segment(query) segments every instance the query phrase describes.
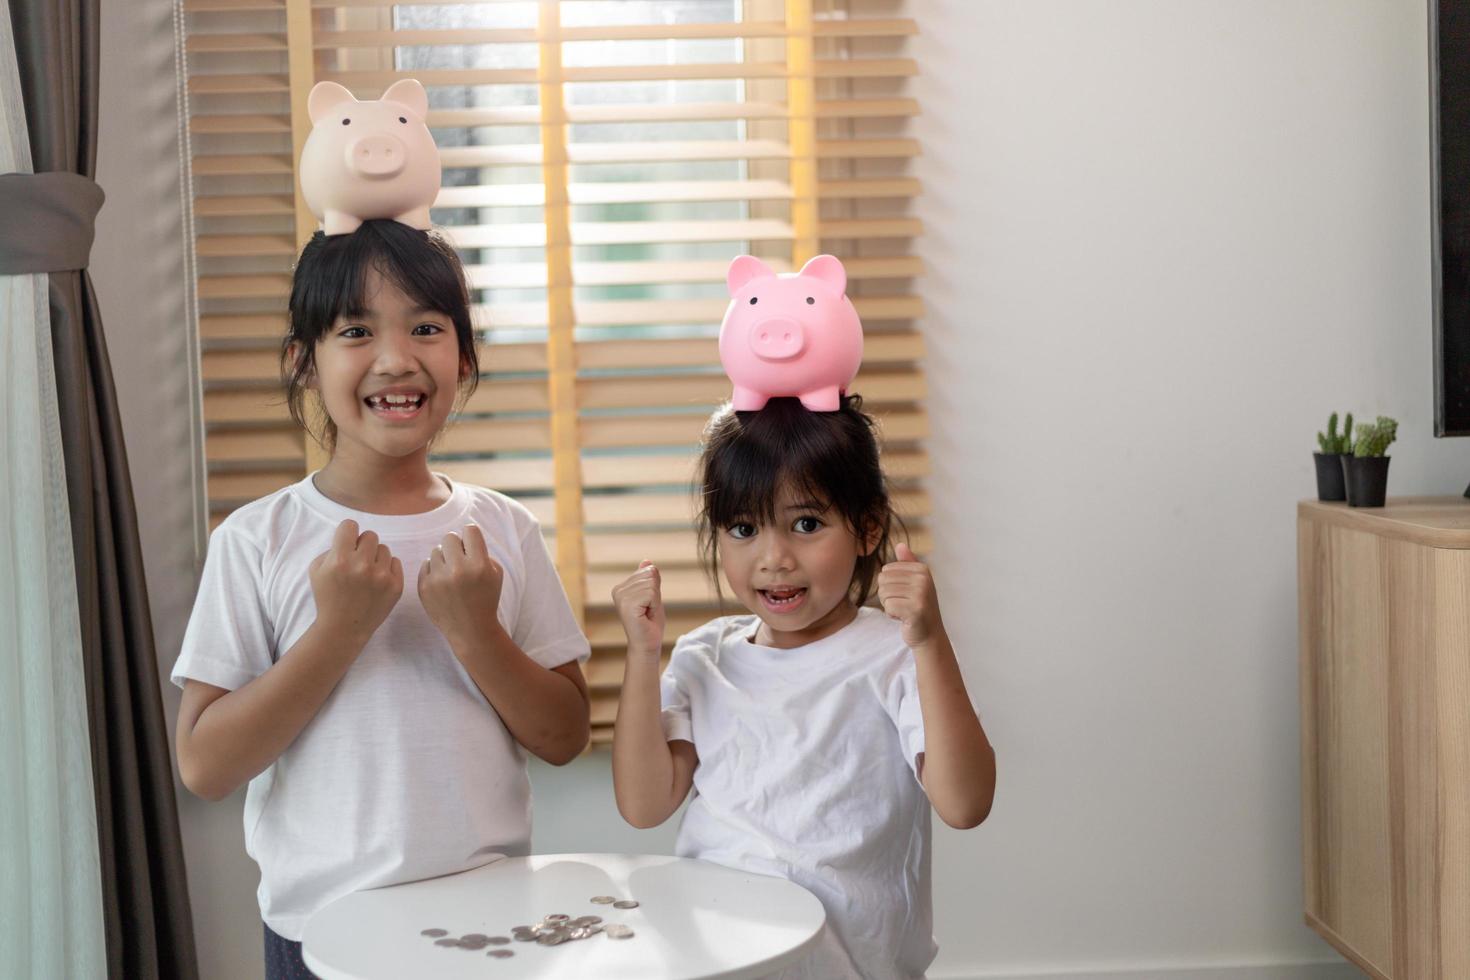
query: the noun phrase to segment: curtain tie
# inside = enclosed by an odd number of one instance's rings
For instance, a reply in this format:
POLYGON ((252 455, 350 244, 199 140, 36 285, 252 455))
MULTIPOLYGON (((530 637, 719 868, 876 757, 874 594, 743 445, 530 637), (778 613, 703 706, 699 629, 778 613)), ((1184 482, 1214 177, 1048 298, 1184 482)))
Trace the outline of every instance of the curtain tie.
POLYGON ((0 275, 66 272, 87 267, 95 233, 95 218, 104 201, 104 191, 93 181, 75 173, 49 172, 36 174, 12 173, 0 175, 0 275))

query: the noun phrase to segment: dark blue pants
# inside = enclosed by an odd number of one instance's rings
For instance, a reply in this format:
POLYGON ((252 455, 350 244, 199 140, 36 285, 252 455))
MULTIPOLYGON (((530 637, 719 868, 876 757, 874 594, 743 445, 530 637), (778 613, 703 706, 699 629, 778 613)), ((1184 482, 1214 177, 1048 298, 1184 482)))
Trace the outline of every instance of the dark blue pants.
POLYGON ((288 940, 272 931, 268 926, 264 927, 265 980, 315 980, 315 975, 309 971, 304 963, 301 943, 288 940))

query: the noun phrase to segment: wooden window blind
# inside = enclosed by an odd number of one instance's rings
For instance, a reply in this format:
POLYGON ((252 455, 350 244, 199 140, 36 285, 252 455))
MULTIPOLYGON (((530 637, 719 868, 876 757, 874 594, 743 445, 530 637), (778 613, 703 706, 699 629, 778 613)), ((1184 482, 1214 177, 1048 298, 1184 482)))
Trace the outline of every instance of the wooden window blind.
POLYGON ((730 258, 747 251, 785 272, 824 250, 843 258, 866 333, 865 363, 853 387, 882 421, 885 465, 918 552, 928 548, 923 357, 912 202, 920 189, 908 166, 920 149, 904 132, 919 106, 904 93, 918 66, 903 54, 916 23, 900 16, 857 16, 840 0, 476 0, 451 4, 371 0, 183 0, 209 506, 214 524, 239 504, 283 487, 322 463, 319 449, 290 424, 281 395, 277 359, 292 259, 316 225, 297 193, 293 168, 307 133, 306 94, 317 80, 335 80, 362 98, 376 98, 400 76, 424 82, 445 176, 432 216, 464 256, 482 342, 482 384, 435 449, 436 469, 516 496, 540 518, 574 608, 591 638, 594 741, 609 739, 622 672, 623 634, 610 604, 610 588, 646 557, 662 565, 670 640, 719 611, 695 552, 690 485, 702 424, 731 388, 720 369, 715 339, 726 302, 723 277, 730 258))

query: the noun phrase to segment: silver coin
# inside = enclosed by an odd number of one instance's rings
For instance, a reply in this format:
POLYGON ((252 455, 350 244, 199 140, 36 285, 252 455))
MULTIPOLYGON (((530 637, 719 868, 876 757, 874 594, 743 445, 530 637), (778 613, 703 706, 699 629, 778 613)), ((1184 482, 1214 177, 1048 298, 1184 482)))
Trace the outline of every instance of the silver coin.
POLYGON ((640 904, 637 900, 622 900, 613 902, 613 908, 624 910, 638 908, 640 904))
POLYGON ((427 937, 435 938, 447 936, 447 930, 436 928, 423 929, 420 934, 427 937))
POLYGON ((560 923, 569 921, 571 917, 565 914, 555 913, 553 914, 549 914, 544 917, 543 921, 547 923, 560 923))
POLYGON ((508 944, 512 941, 509 937, 503 936, 492 936, 487 939, 488 944, 498 946, 503 946, 508 944))
POLYGON ((445 947, 459 947, 461 944, 459 939, 451 937, 447 937, 445 938, 440 938, 435 940, 435 945, 445 947))
POLYGON ((613 904, 616 899, 612 896, 604 896, 595 896, 590 899, 591 902, 595 904, 613 904))
POLYGON ((597 924, 603 921, 600 916, 592 915, 584 915, 572 920, 573 924, 579 926, 587 926, 597 924))
POLYGON ((476 933, 471 933, 460 936, 461 942, 488 942, 490 937, 484 934, 476 933))
POLYGON ((513 937, 516 942, 535 942, 538 936, 533 932, 527 931, 529 932, 516 932, 513 937))
POLYGON ((606 926, 604 931, 608 938, 616 940, 628 939, 634 937, 634 931, 628 926, 617 924, 611 924, 606 926))
POLYGON ((536 942, 541 945, 548 946, 557 945, 567 941, 567 937, 561 934, 553 932, 553 933, 538 935, 536 942))
POLYGON ((511 950, 505 949, 496 949, 488 952, 487 956, 492 958, 503 959, 510 958, 516 954, 511 950))

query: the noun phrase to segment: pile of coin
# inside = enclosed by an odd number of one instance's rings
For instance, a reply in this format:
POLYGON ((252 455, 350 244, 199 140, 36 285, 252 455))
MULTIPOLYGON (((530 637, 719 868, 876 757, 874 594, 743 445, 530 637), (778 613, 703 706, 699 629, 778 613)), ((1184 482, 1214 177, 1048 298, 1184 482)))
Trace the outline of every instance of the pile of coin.
MULTIPOLYGON (((567 942, 588 939, 600 933, 614 940, 630 939, 635 935, 634 930, 627 925, 615 923, 604 924, 601 916, 589 915, 573 917, 563 913, 551 913, 534 925, 523 925, 512 928, 510 937, 470 933, 456 938, 449 935, 447 930, 440 928, 428 928, 420 931, 422 936, 432 939, 437 946, 475 951, 483 950, 488 946, 502 947, 512 942, 534 942, 543 946, 556 946, 567 942)), ((590 898, 592 904, 609 905, 616 909, 625 910, 638 908, 640 902, 603 895, 590 898)), ((485 955, 495 958, 508 958, 514 955, 513 950, 496 948, 485 955)))
MULTIPOLYGON (((512 940, 507 936, 489 936, 479 933, 469 933, 457 938, 448 935, 448 931, 440 928, 421 929, 421 935, 434 940, 434 945, 446 948, 455 948, 471 951, 480 951, 489 946, 507 946, 512 940)), ((493 949, 488 952, 487 956, 500 959, 508 958, 514 955, 513 951, 506 949, 493 949)))

